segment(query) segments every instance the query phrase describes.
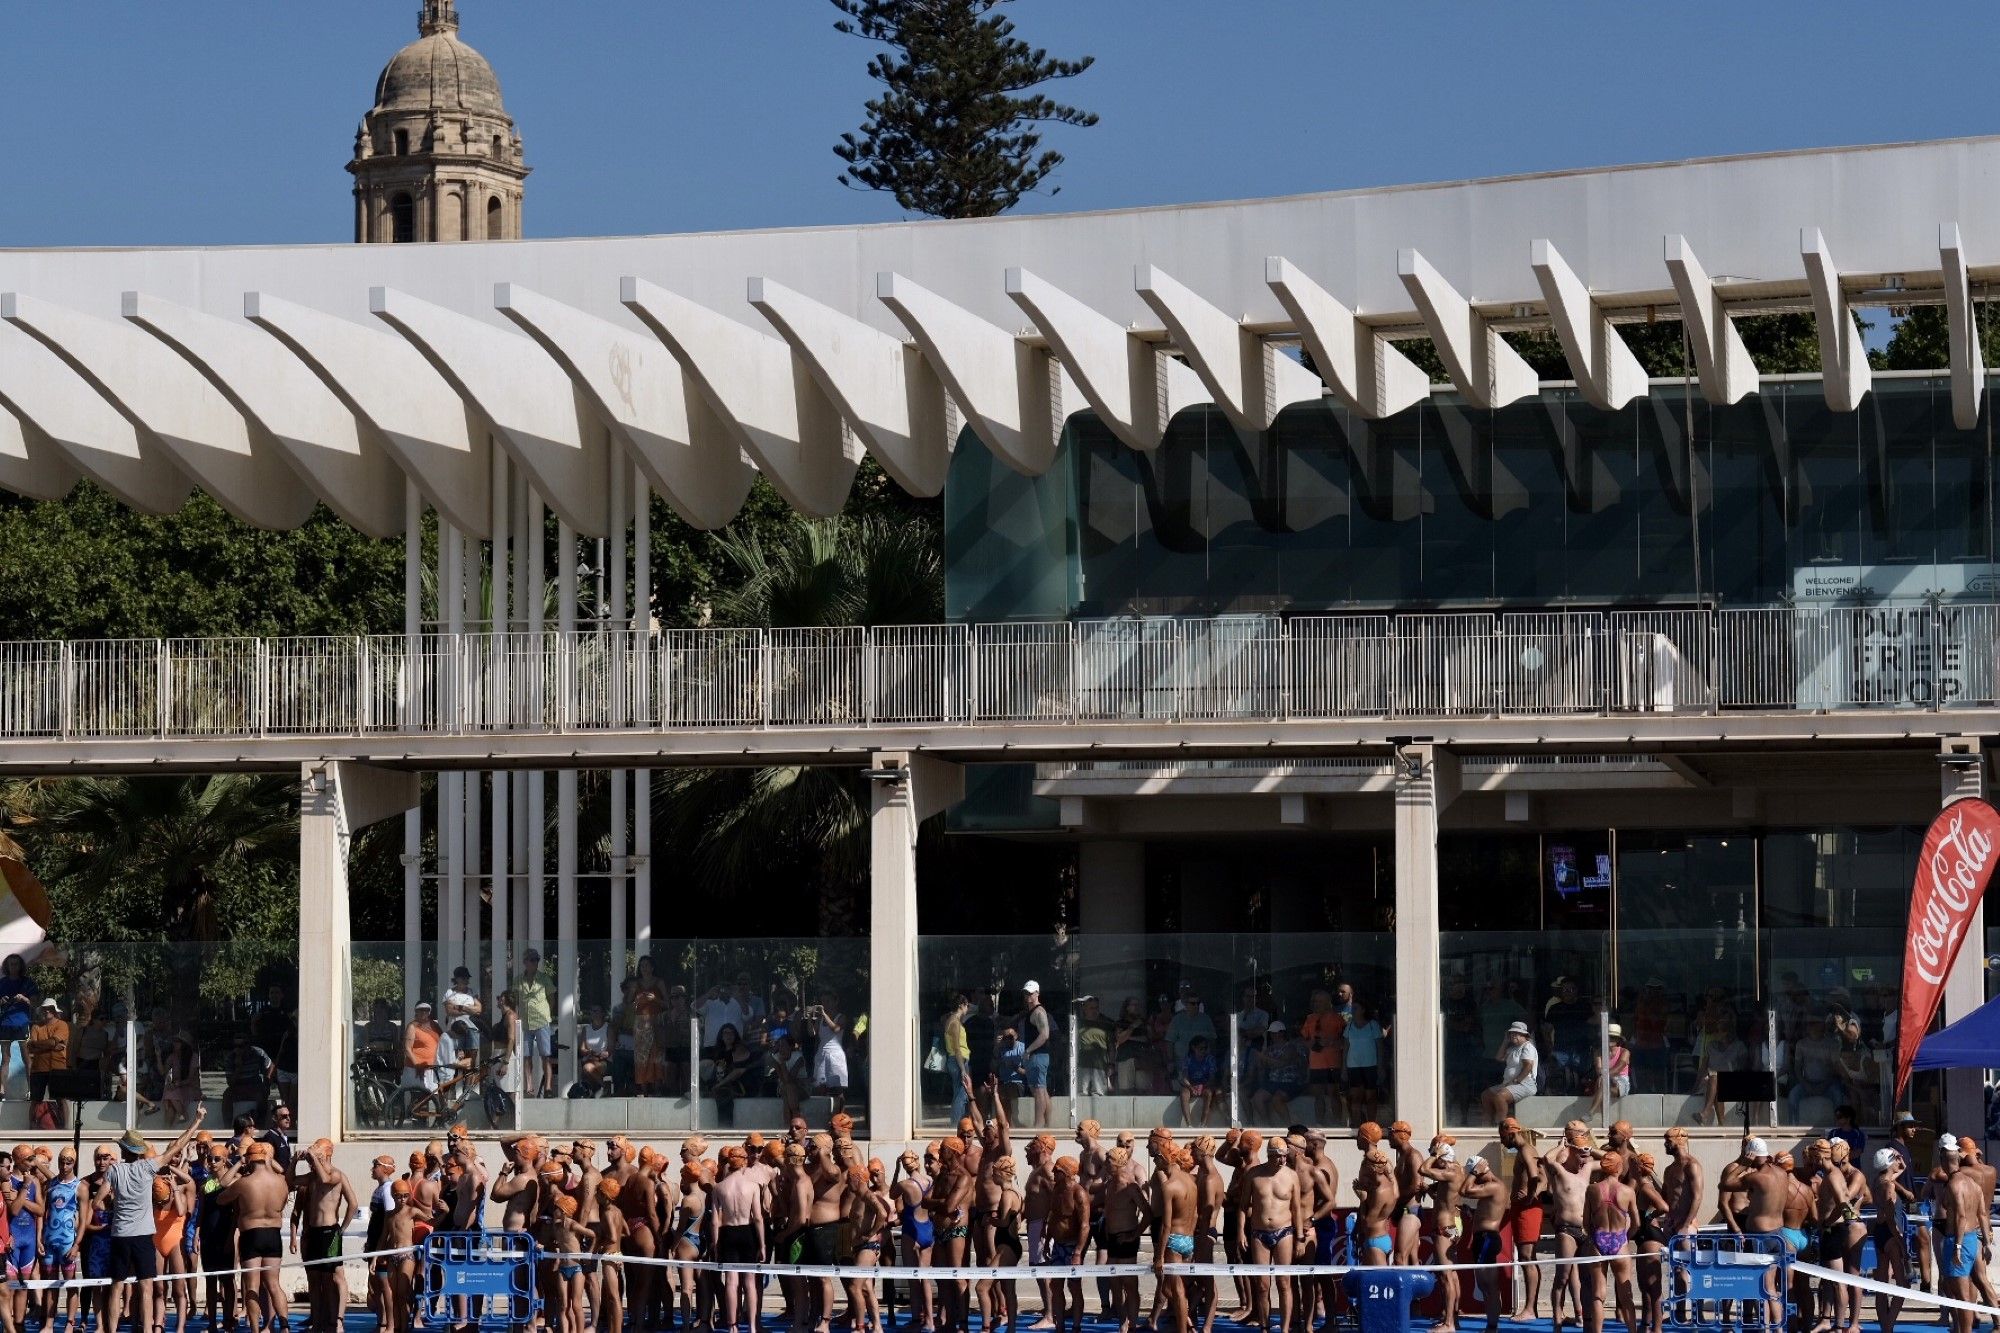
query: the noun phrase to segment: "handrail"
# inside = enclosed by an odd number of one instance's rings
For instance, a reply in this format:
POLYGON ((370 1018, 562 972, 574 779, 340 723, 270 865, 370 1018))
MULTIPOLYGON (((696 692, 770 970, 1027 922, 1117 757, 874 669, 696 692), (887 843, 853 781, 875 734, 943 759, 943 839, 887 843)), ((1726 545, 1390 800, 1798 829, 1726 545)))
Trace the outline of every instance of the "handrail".
POLYGON ((2000 602, 1889 607, 1787 607, 1506 614, 1264 615, 786 629, 599 630, 253 639, 242 638, 0 642, 0 739, 213 738, 285 735, 544 733, 800 727, 1382 718, 1449 718, 1864 709, 1921 712, 2000 707, 2000 602))

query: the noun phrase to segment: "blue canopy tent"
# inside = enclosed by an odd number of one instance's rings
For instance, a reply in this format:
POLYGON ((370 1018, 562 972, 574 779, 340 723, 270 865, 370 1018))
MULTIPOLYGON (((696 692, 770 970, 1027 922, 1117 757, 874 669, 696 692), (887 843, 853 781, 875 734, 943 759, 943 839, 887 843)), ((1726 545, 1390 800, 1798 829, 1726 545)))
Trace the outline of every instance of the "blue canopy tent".
POLYGON ((2000 997, 1989 1001, 1963 1018, 1924 1038, 1914 1059, 1913 1070, 1923 1070, 1966 1068, 2000 1068, 2000 997))

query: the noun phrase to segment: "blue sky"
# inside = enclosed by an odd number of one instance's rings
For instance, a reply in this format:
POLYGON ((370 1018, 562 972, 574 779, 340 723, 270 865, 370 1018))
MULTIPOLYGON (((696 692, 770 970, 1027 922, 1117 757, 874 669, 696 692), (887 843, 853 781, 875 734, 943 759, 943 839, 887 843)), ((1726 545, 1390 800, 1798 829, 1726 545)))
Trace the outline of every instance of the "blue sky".
MULTIPOLYGON (((1818 3, 1434 2, 1430 0, 1018 0, 1010 8, 1026 37, 1062 55, 1095 54, 1098 67, 1061 91, 1103 117, 1098 128, 1051 135, 1068 157, 1057 194, 1023 206, 1051 211, 1263 195, 1702 155, 2000 132, 1990 59, 2000 21, 1991 5, 1818 3)), ((352 237, 347 156, 380 67, 413 34, 417 0, 7 0, 8 89, 0 122, 0 246, 346 241, 352 237)), ((529 235, 635 233, 893 219, 893 200, 841 188, 830 144, 860 120, 869 47, 833 32, 826 0, 460 0, 467 39, 494 60, 535 169, 526 206, 529 235)))

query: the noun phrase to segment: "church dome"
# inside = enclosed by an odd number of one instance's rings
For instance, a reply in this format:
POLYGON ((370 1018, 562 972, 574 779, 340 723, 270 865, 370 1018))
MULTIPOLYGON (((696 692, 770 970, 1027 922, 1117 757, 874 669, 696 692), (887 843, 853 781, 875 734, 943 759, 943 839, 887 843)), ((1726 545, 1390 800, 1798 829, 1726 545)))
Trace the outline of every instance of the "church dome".
POLYGON ((378 81, 374 108, 379 111, 435 111, 506 118, 499 81, 489 61, 457 37, 458 19, 450 0, 428 0, 420 22, 421 37, 401 51, 387 64, 378 81))

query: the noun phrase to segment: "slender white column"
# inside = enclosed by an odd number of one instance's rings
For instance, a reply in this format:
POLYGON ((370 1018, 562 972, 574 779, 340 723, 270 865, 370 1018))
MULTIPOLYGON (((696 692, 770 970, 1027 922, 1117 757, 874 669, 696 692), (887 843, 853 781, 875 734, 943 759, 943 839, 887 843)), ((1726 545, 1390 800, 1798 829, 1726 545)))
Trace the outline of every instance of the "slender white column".
POLYGON ((419 791, 419 775, 335 762, 314 762, 302 767, 300 858, 298 1090, 299 1134, 338 1140, 342 1134, 353 1021, 351 975, 348 961, 350 920, 348 848, 352 836, 363 827, 414 807, 419 791))
MULTIPOLYGON (((633 774, 634 809, 633 932, 640 951, 646 950, 652 941, 651 850, 652 832, 651 771, 642 769, 633 774)), ((632 628, 642 648, 641 662, 650 661, 649 642, 651 623, 650 554, 650 487, 642 471, 633 469, 633 585, 632 628)), ((638 697, 649 698, 649 690, 642 689, 638 697)))
MULTIPOLYGON (((531 941, 539 953, 548 953, 548 880, 545 871, 546 775, 538 770, 528 775, 524 802, 526 813, 526 862, 530 876, 525 900, 526 922, 522 932, 523 941, 531 941)), ((545 547, 546 507, 538 492, 530 488, 527 499, 527 521, 522 532, 526 541, 526 627, 538 646, 546 671, 549 658, 543 638, 545 631, 545 547)))
MULTIPOLYGON (((492 538, 490 543, 488 688, 496 714, 505 717, 510 697, 510 660, 507 653, 507 637, 512 630, 510 538, 512 523, 512 473, 505 451, 493 449, 493 483, 490 497, 492 538)), ((511 798, 509 773, 495 770, 489 776, 491 798, 490 835, 490 977, 486 999, 488 1016, 497 1014, 497 997, 511 974, 509 950, 511 931, 511 798)))
MULTIPOLYGON (((627 787, 629 770, 619 769, 610 773, 609 867, 611 996, 615 997, 627 968, 626 957, 628 922, 627 910, 630 890, 627 863, 627 787)), ((609 614, 604 623, 610 634, 619 635, 626 627, 627 546, 626 541, 628 469, 614 457, 609 480, 610 510, 608 567, 605 574, 609 614)), ((613 696, 622 700, 623 676, 617 665, 624 657, 613 648, 613 696)))
MULTIPOLYGON (((420 805, 405 812, 402 862, 404 875, 402 1020, 408 1023, 422 983, 422 814, 420 805)), ((413 481, 405 480, 405 601, 404 628, 406 653, 414 653, 422 635, 421 593, 423 500, 413 481)), ((406 657, 402 689, 404 726, 408 725, 409 709, 415 697, 416 658, 406 657)))
POLYGON ((1441 1043, 1437 1024, 1423 1021, 1422 1015, 1434 1013, 1442 990, 1436 938, 1440 916, 1437 849, 1439 817, 1460 791, 1457 756, 1429 745, 1407 745, 1396 753, 1394 852, 1396 945, 1395 980, 1394 1113, 1415 1123, 1434 1122, 1442 1113, 1441 1043))
MULTIPOLYGON (((556 914, 558 993, 558 1040, 565 1048, 561 1055, 561 1083, 565 1088, 578 1077, 576 1057, 577 1035, 577 992, 579 981, 577 902, 577 771, 565 768, 557 773, 557 895, 556 914)), ((558 603, 558 630, 567 639, 577 631, 577 542, 569 524, 559 521, 557 551, 558 603)), ((562 698, 570 698, 572 686, 567 677, 559 683, 562 698)), ((568 662, 566 654, 558 660, 568 662)))
MULTIPOLYGON (((438 793, 439 849, 437 975, 438 999, 436 1013, 441 1022, 444 1016, 441 996, 460 957, 463 928, 464 885, 463 830, 465 776, 461 771, 441 774, 438 793)), ((440 576, 437 597, 447 643, 454 645, 464 626, 464 541, 457 526, 441 522, 439 533, 440 576)), ((441 660, 443 694, 447 707, 456 710, 463 706, 456 693, 460 676, 452 657, 441 660)))

